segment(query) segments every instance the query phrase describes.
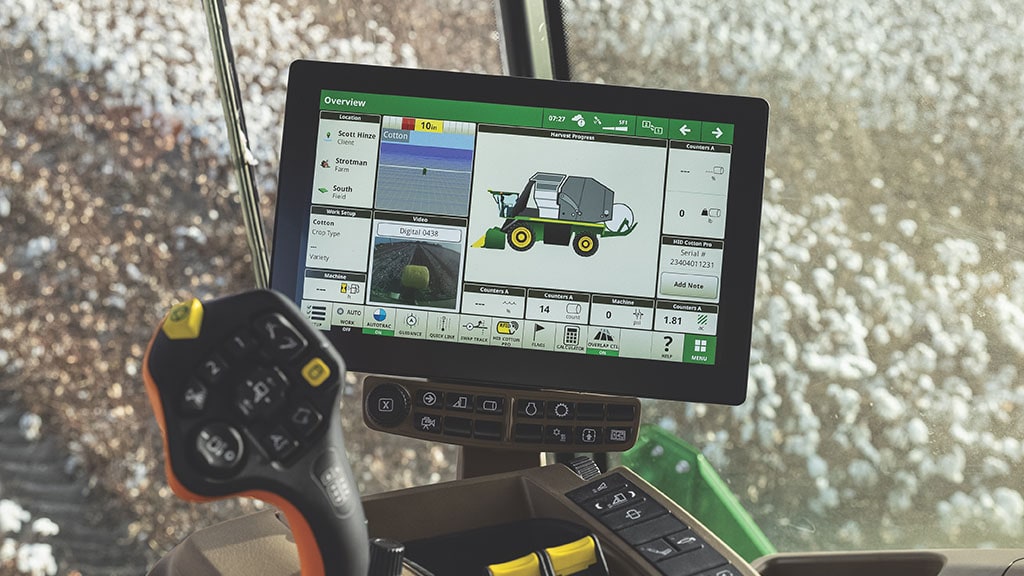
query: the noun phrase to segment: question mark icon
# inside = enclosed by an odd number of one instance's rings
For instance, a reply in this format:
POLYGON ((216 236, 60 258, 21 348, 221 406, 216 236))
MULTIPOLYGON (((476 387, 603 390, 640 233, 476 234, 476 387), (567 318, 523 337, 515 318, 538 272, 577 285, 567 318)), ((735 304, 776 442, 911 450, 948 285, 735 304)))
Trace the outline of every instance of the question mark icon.
POLYGON ((664 336, 665 342, 664 352, 669 352, 669 347, 672 343, 673 342, 673 338, 669 336, 664 336))

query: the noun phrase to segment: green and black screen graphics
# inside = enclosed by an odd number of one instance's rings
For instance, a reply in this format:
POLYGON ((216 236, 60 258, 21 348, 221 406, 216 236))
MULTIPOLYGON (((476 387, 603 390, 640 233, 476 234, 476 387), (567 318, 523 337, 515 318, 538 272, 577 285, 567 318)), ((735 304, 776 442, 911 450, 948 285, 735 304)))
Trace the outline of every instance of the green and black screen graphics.
POLYGON ((352 370, 502 386, 552 388, 738 405, 745 399, 767 128, 768 104, 753 98, 429 71, 298 61, 290 69, 273 254, 272 287, 292 297, 310 320, 336 344, 352 370))

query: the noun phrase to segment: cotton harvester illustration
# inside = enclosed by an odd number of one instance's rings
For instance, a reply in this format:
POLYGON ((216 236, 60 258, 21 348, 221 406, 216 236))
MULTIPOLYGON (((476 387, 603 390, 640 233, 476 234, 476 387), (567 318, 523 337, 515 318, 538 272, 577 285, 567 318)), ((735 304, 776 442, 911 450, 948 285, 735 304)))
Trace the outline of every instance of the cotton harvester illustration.
POLYGON ((504 249, 506 242, 516 251, 527 251, 537 242, 566 246, 570 244, 578 255, 586 257, 593 255, 598 249, 598 237, 628 236, 635 228, 636 224, 632 210, 625 204, 614 204, 614 191, 592 178, 553 173, 537 172, 528 181, 521 193, 488 190, 498 205, 499 216, 506 219, 502 226, 489 229, 472 247, 504 249))

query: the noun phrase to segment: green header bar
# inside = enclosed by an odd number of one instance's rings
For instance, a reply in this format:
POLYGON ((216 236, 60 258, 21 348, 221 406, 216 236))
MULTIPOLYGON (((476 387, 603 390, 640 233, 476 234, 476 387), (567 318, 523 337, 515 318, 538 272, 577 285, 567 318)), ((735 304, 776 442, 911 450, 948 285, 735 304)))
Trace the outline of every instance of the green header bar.
POLYGON ((615 134, 627 136, 635 136, 635 116, 605 113, 586 112, 544 108, 544 114, 543 127, 561 130, 568 130, 580 132, 615 134))
POLYGON ((448 120, 530 127, 542 127, 543 109, 520 106, 399 96, 323 90, 321 94, 320 110, 356 112, 440 120, 448 120))
POLYGON ((674 119, 670 121, 669 130, 669 137, 674 140, 699 141, 702 133, 701 128, 702 123, 698 121, 688 120, 678 120, 674 119))
POLYGON ((320 110, 388 115, 430 120, 444 120, 607 134, 616 135, 712 142, 732 143, 733 124, 691 121, 576 110, 568 110, 390 95, 321 90, 320 110))
POLYGON ((642 116, 636 117, 636 135, 640 136, 656 138, 667 138, 668 132, 670 121, 667 119, 642 116))

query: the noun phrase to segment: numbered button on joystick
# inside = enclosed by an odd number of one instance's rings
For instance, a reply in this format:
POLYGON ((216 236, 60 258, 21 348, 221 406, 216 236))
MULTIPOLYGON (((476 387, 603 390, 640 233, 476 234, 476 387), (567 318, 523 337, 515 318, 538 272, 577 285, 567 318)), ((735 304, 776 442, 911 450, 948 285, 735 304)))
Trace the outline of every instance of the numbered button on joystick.
POLYGON ((307 341, 283 316, 277 313, 272 313, 259 318, 255 323, 255 327, 259 336, 264 344, 263 351, 270 358, 276 361, 291 361, 301 354, 306 347, 307 341))

